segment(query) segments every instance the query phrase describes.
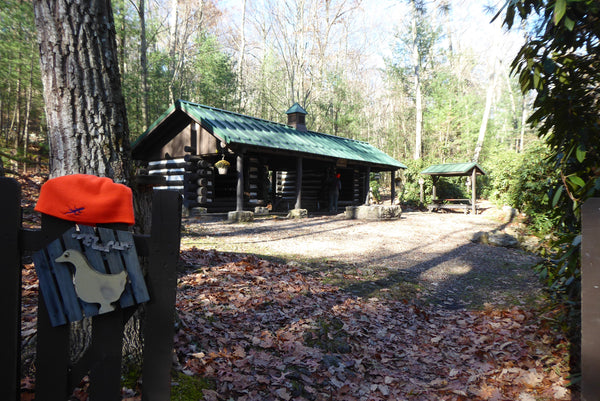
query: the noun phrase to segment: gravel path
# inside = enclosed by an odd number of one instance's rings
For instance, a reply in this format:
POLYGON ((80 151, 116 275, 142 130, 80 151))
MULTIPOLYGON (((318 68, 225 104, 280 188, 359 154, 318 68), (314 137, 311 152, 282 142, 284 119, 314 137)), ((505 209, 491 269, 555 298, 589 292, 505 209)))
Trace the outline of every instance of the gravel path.
POLYGON ((281 259, 300 267, 309 274, 319 274, 326 280, 361 296, 420 298, 452 309, 461 308, 475 309, 484 307, 488 304, 507 306, 531 302, 538 298, 542 290, 532 267, 539 261, 536 257, 522 251, 471 242, 474 233, 502 228, 502 223, 485 215, 468 215, 453 213, 436 213, 406 212, 399 220, 377 222, 341 219, 337 216, 324 216, 293 220, 273 217, 258 219, 251 223, 232 224, 221 221, 206 221, 190 220, 185 223, 185 234, 182 240, 182 249, 195 246, 199 248, 238 253, 249 253, 281 259))

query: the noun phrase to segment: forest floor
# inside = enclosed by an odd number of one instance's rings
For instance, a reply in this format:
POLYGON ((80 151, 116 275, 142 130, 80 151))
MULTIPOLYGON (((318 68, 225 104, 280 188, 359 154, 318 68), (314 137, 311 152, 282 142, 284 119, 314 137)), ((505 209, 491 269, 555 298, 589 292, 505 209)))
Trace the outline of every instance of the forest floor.
MULTIPOLYGON (((244 400, 579 400, 577 393, 569 388, 569 343, 553 323, 560 312, 547 299, 532 269, 539 258, 524 251, 485 245, 471 241, 475 232, 504 228, 509 223, 499 214, 471 215, 406 212, 398 221, 374 222, 342 219, 336 216, 320 216, 296 221, 272 216, 242 224, 184 219, 177 298, 176 355, 171 399, 244 400)), ((30 366, 35 348, 37 281, 32 264, 24 267, 22 328, 24 369, 30 366)), ((39 184, 36 179, 24 183, 25 220, 32 226, 39 226, 39 217, 30 213, 39 184)), ((22 400, 31 400, 35 384, 29 372, 24 373, 22 400)), ((123 387, 123 400, 140 400, 136 381, 123 387)), ((72 400, 87 400, 85 385, 75 391, 72 400)))
POLYGON ((185 265, 180 277, 177 306, 181 323, 175 340, 180 370, 192 376, 213 379, 213 387, 202 391, 207 400, 569 400, 579 399, 568 387, 568 341, 549 323, 561 312, 550 307, 532 268, 540 259, 520 250, 485 245, 471 241, 475 232, 499 229, 509 224, 489 215, 437 214, 413 212, 403 214, 401 220, 381 222, 345 220, 337 216, 322 216, 299 220, 271 217, 238 224, 216 221, 186 220, 182 240, 182 259, 185 265))
POLYGON ((221 221, 200 221, 191 219, 185 222, 182 249, 196 247, 206 250, 254 255, 281 263, 294 265, 305 273, 323 280, 357 296, 399 299, 416 298, 452 309, 462 308, 481 309, 487 305, 507 307, 528 304, 541 297, 541 286, 532 267, 541 260, 534 255, 520 250, 486 245, 472 241, 476 233, 499 230, 511 223, 497 218, 503 214, 489 212, 483 215, 465 215, 461 213, 439 213, 410 212, 402 214, 401 219, 393 221, 346 220, 340 216, 321 216, 304 219, 290 219, 278 217, 260 218, 251 223, 233 224, 221 221))

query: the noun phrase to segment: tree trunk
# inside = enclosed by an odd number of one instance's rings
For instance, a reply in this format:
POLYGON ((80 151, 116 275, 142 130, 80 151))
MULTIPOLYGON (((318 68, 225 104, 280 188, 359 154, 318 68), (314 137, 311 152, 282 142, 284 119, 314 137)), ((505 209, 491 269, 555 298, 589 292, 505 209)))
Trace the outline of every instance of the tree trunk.
POLYGON ((238 110, 241 111, 245 103, 245 89, 246 81, 243 75, 244 71, 243 68, 246 44, 245 28, 246 22, 246 0, 243 0, 242 11, 242 19, 240 29, 240 45, 238 61, 237 70, 238 89, 239 93, 238 98, 238 110))
POLYGON ((524 141, 525 129, 527 121, 527 110, 525 100, 525 96, 522 97, 521 112, 521 119, 520 138, 518 146, 518 151, 519 153, 523 153, 524 147, 524 141))
MULTIPOLYGON (((29 122, 31 111, 32 96, 33 90, 34 57, 34 53, 32 50, 31 54, 30 69, 30 73, 27 93, 26 106, 26 110, 24 126, 24 141, 23 154, 25 160, 23 164, 23 169, 26 174, 27 172, 27 161, 29 142, 30 137, 29 130, 29 122)), ((34 44, 31 45, 34 46, 34 44)))
MULTIPOLYGON (((86 2, 76 2, 68 0, 37 0, 33 1, 40 53, 40 62, 46 111, 50 152, 50 177, 79 173, 110 177, 119 182, 130 183, 130 154, 129 131, 117 59, 116 33, 110 1, 93 0, 86 2)), ((91 329, 89 319, 73 324, 71 329, 72 361, 78 360, 89 345, 91 329)))
POLYGON ((117 58, 114 22, 110 1, 94 0, 82 3, 65 0, 34 0, 34 10, 40 48, 40 62, 46 111, 50 152, 50 177, 76 173, 84 173, 110 177, 119 182, 129 182, 130 158, 129 132, 117 58))
POLYGON ((143 132, 149 127, 148 113, 148 78, 147 55, 147 41, 146 34, 145 11, 145 0, 139 0, 139 6, 138 10, 140 21, 140 63, 142 78, 142 112, 143 132))
POLYGON ((420 159, 422 155, 422 136, 423 116, 422 97, 420 75, 420 59, 418 43, 418 36, 416 20, 417 18, 417 10, 415 0, 410 1, 413 13, 411 33, 412 37, 412 56, 414 68, 415 108, 416 117, 415 128, 415 140, 414 159, 420 159))
POLYGON ((485 138, 487 128, 487 124, 489 120, 489 116, 491 111, 493 97, 493 93, 495 84, 495 75, 492 75, 489 86, 488 85, 486 96, 486 102, 482 119, 479 132, 477 143, 475 149, 473 160, 476 164, 478 162, 480 154, 482 150, 485 138))

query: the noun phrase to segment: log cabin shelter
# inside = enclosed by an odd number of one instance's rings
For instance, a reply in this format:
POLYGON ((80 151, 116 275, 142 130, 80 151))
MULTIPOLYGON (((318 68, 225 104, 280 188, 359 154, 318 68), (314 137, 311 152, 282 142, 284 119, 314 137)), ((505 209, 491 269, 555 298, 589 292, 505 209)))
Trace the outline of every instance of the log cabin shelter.
POLYGON ((420 172, 422 174, 431 176, 433 181, 432 192, 432 204, 428 207, 430 210, 444 208, 449 209, 458 207, 462 207, 466 213, 470 207, 473 214, 477 214, 477 196, 476 179, 477 175, 485 175, 484 171, 476 162, 467 162, 465 163, 450 163, 433 165, 420 172), (471 199, 437 199, 436 184, 441 177, 458 177, 465 176, 470 178, 471 184, 471 199))
POLYGON ((188 208, 203 207, 209 212, 253 210, 259 205, 275 211, 287 211, 291 209, 306 209, 311 212, 328 211, 328 188, 334 175, 339 174, 341 185, 338 207, 364 204, 368 197, 370 172, 392 172, 392 184, 396 171, 407 167, 375 147, 365 142, 307 130, 305 119, 307 113, 297 102, 287 111, 288 123, 284 124, 248 116, 179 99, 132 144, 133 159, 146 164, 149 175, 161 175, 166 183, 157 188, 180 190, 184 197, 184 206, 188 208), (230 166, 226 171, 218 172, 215 164, 223 160, 230 166))

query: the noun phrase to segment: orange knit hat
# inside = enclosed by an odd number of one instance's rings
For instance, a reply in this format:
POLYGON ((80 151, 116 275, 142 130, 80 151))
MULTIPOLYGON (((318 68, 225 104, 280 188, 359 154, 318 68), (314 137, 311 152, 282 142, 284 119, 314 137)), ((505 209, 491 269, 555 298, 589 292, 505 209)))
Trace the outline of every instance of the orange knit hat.
POLYGON ((72 221, 87 225, 91 225, 111 223, 125 223, 132 226, 135 222, 134 217, 132 192, 130 188, 124 185, 115 183, 109 178, 82 174, 73 174, 48 180, 41 188, 38 202, 35 208, 36 211, 65 220, 72 221))

